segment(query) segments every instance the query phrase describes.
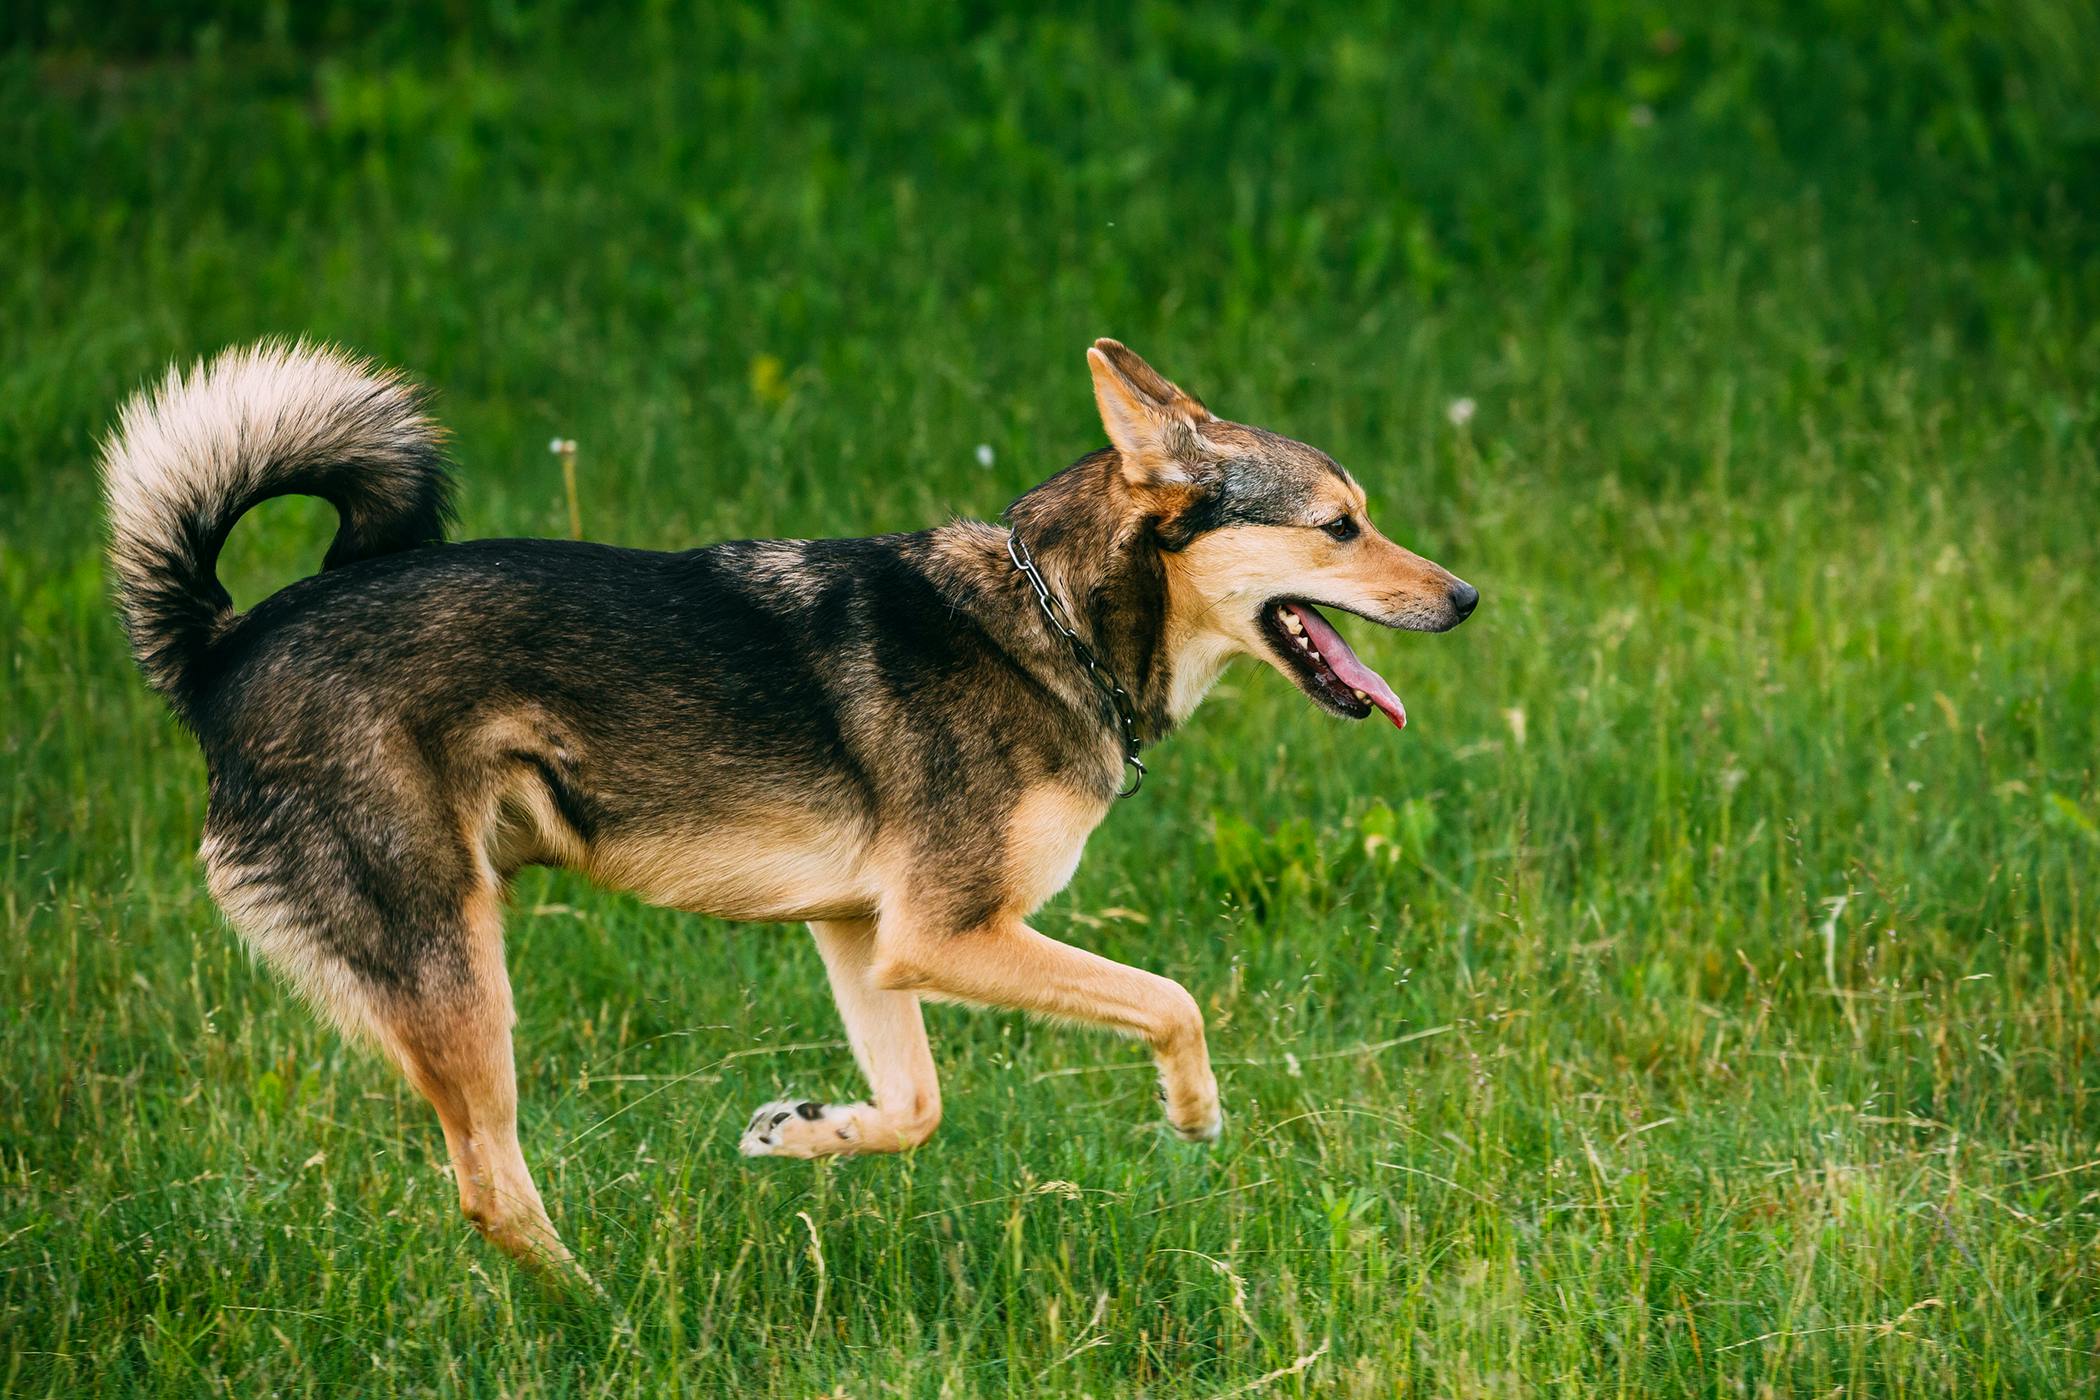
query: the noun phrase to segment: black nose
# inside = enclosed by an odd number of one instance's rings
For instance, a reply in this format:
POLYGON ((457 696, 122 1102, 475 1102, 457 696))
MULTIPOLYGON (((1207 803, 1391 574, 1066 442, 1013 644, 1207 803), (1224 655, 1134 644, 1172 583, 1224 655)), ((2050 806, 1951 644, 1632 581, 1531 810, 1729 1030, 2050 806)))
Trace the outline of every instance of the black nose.
POLYGON ((1448 597, 1459 621, 1463 621, 1473 613, 1479 601, 1479 592, 1475 587, 1463 581, 1455 580, 1449 590, 1448 597))

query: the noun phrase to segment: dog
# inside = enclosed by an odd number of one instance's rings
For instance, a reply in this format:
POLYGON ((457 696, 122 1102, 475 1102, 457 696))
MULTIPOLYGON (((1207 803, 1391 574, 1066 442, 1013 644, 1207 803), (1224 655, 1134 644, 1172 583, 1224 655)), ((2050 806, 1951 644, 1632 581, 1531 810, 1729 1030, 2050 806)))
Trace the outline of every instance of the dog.
POLYGON ((564 865, 657 904, 742 921, 806 921, 820 951, 869 1099, 767 1103, 749 1119, 742 1152, 803 1158, 912 1149, 935 1131, 943 1105, 919 1007, 929 999, 1017 1009, 1139 1036, 1157 1060, 1167 1124, 1184 1139, 1215 1140, 1224 1122, 1198 1003, 1180 984, 1041 935, 1025 919, 1071 879, 1090 831, 1143 774, 1141 752, 1187 719, 1231 658, 1258 657, 1332 716, 1406 720, 1399 697, 1342 639, 1321 608, 1402 630, 1447 631, 1475 610, 1477 590, 1379 533, 1354 478, 1320 450, 1216 416, 1116 340, 1085 352, 1108 443, 1014 501, 1003 527, 965 520, 914 533, 855 539, 742 541, 668 554, 546 538, 445 542, 454 491, 442 434, 410 380, 329 346, 269 341, 169 372, 126 404, 101 457, 118 608, 140 667, 203 749, 210 779, 201 855, 212 897, 251 948, 345 1033, 377 1045, 437 1111, 464 1213, 497 1247, 544 1270, 574 1268, 521 1153, 502 915, 507 883, 525 865, 564 865), (341 518, 321 571, 236 614, 214 566, 235 521, 260 502, 288 493, 324 498, 341 518))

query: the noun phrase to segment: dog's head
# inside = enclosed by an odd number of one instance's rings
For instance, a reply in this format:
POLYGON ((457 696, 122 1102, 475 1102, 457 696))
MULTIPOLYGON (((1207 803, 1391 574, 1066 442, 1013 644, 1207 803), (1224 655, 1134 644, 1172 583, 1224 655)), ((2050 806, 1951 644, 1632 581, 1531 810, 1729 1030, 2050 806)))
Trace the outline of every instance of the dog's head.
POLYGON ((1151 525, 1168 578, 1170 646, 1221 659, 1236 652, 1256 656, 1286 675, 1320 707, 1337 715, 1361 720, 1377 709, 1404 726, 1405 710, 1389 684, 1356 656, 1319 608, 1348 612, 1384 626, 1419 631, 1446 631, 1469 617, 1479 600, 1475 588, 1382 535, 1368 518, 1365 493, 1348 472, 1319 450, 1264 430, 1219 419, 1117 341, 1102 339, 1087 351, 1096 398, 1133 506, 1151 525))

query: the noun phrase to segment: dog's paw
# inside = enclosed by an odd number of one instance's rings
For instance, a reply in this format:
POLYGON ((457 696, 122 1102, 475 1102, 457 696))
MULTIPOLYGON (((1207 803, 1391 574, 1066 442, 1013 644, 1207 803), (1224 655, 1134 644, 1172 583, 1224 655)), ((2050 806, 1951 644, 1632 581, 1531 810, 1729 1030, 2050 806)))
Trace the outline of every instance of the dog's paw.
POLYGON ((1203 1144, 1215 1143, 1221 1137, 1224 1124, 1224 1116, 1221 1108, 1213 1104, 1207 1117, 1194 1119, 1186 1123, 1168 1119, 1168 1125, 1175 1134, 1184 1141, 1203 1144))
POLYGON ((1169 1128, 1184 1141, 1205 1144, 1215 1143, 1223 1133, 1224 1117, 1214 1080, 1206 1088, 1193 1093, 1180 1102, 1162 1085, 1158 1092, 1169 1128))
POLYGON ((1221 1109, 1215 1109, 1208 1119, 1189 1126, 1169 1121, 1169 1125, 1178 1137, 1185 1141, 1207 1145, 1218 1141, 1222 1134, 1225 1119, 1221 1109))
POLYGON ((852 1151, 861 1134, 855 1105, 829 1105, 811 1100, 780 1100, 763 1105, 752 1116, 738 1147, 745 1156, 782 1156, 806 1158, 852 1151))

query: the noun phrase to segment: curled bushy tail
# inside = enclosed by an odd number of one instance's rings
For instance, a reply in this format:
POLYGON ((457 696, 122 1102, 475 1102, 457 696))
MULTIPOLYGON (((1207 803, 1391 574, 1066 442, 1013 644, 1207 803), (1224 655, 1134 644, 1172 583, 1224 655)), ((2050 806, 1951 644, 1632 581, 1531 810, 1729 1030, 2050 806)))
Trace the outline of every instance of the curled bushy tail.
POLYGON ((212 645, 233 619, 231 598, 215 576, 219 553, 238 518, 261 501, 287 494, 319 496, 337 507, 341 524, 323 565, 332 568, 440 539, 450 515, 451 485, 437 426, 425 415, 422 391, 398 375, 332 347, 272 340, 226 351, 183 374, 178 367, 128 401, 101 460, 120 612, 142 671, 185 720, 191 717, 212 645))

